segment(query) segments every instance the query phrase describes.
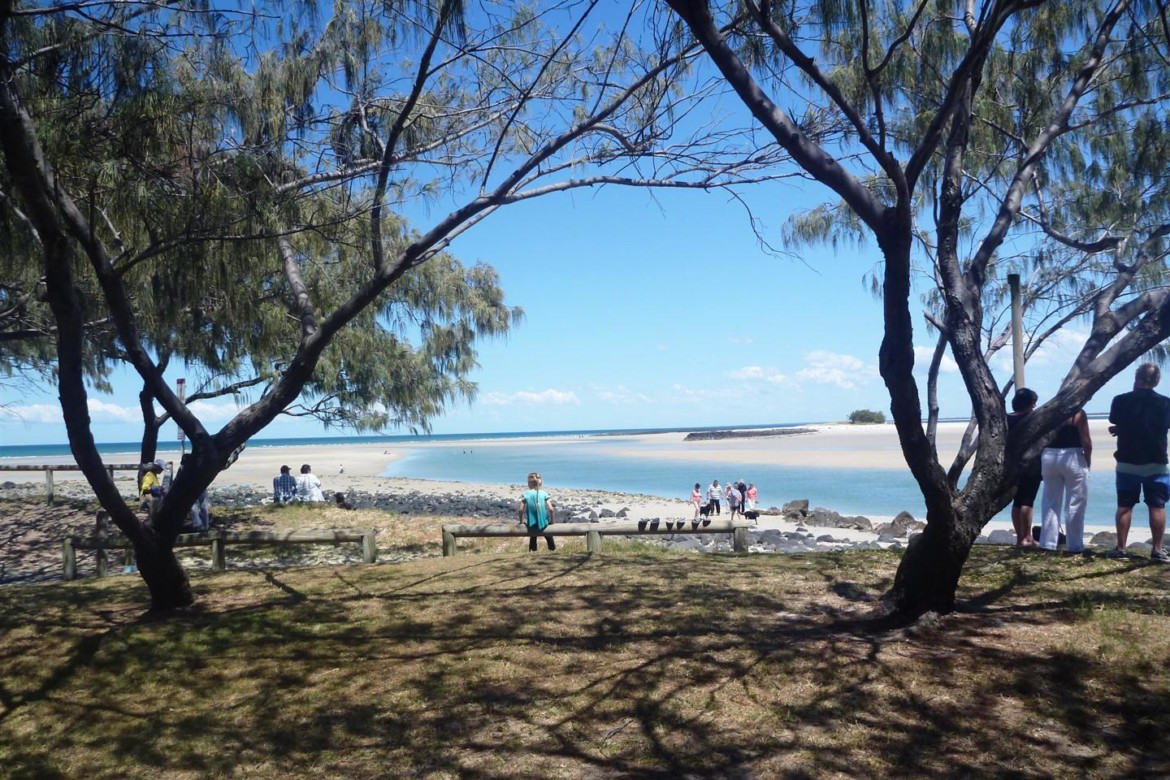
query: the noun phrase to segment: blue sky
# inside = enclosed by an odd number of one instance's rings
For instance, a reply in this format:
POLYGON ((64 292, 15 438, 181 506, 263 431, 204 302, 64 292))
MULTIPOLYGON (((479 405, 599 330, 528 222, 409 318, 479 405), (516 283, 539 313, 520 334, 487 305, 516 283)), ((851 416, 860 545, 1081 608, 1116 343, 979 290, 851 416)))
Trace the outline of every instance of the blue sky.
MULTIPOLYGON (((481 343, 478 398, 471 404, 458 404, 433 422, 434 433, 452 433, 732 425, 835 421, 860 408, 887 410, 890 403, 876 366, 882 327, 880 304, 862 284, 877 258, 876 248, 802 251, 799 257, 777 257, 762 251, 741 206, 720 193, 610 189, 555 195, 504 208, 456 241, 451 250, 465 262, 487 261, 497 268, 510 303, 525 308, 526 320, 506 339, 481 343)), ((63 443, 66 439, 52 385, 35 390, 1 388, 0 444, 63 443)), ((136 378, 126 374, 116 378, 117 393, 92 396, 91 412, 98 441, 133 441, 137 436, 136 378)), ((773 184, 750 191, 751 207, 776 245, 783 222, 792 210, 814 205, 817 191, 795 182, 773 184)), ((1055 391, 1077 343, 1070 337, 1029 362, 1028 383, 1044 398, 1055 391)), ((964 416, 969 410, 957 373, 949 366, 942 377, 942 416, 964 416)), ((261 437, 333 435, 317 423, 280 418, 261 437)), ((1128 370, 1089 402, 1088 411, 1107 411, 1111 396, 1129 389, 1128 370)), ((201 405, 198 413, 215 429, 235 411, 231 400, 201 405)), ((932 341, 921 327, 916 338, 924 371, 932 341)), ((1010 355, 996 361, 1000 377, 1010 373, 1010 355)), ((167 426, 163 439, 175 436, 174 426, 167 426)))

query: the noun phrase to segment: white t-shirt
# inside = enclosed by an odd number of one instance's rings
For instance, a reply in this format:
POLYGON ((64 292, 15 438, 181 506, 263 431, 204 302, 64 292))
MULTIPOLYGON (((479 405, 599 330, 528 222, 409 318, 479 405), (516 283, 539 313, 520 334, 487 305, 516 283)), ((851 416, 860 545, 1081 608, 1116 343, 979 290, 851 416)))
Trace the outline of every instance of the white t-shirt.
POLYGON ((302 501, 317 502, 322 502, 325 500, 321 488, 321 482, 315 475, 311 473, 301 474, 297 479, 297 498, 302 501))

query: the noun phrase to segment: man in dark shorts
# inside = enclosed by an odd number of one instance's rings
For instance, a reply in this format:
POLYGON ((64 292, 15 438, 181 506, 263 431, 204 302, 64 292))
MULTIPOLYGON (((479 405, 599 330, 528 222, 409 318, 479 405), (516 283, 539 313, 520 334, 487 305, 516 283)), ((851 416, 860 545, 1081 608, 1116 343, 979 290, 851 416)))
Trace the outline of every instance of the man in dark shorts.
POLYGON ((1152 538, 1151 561, 1170 564, 1170 555, 1162 547, 1166 521, 1166 504, 1170 497, 1170 470, 1167 453, 1167 432, 1170 427, 1170 399, 1153 391, 1160 381, 1160 369, 1150 362, 1137 367, 1133 391, 1114 397, 1109 418, 1111 424, 1109 431, 1117 437, 1116 465, 1116 484, 1119 504, 1116 515, 1117 547, 1109 557, 1127 557, 1126 547, 1133 509, 1142 493, 1147 504, 1152 538))
MULTIPOLYGON (((1039 458, 1034 458, 1025 464, 1019 476, 1011 513, 1013 527, 1017 536, 1017 546, 1022 547, 1034 548, 1038 546, 1032 534, 1034 505, 1042 480, 1041 467, 1039 458)), ((1007 415, 1009 433, 1029 414, 1033 411, 1038 400, 1037 394, 1029 388, 1020 388, 1015 394, 1011 403, 1013 411, 1007 415)))

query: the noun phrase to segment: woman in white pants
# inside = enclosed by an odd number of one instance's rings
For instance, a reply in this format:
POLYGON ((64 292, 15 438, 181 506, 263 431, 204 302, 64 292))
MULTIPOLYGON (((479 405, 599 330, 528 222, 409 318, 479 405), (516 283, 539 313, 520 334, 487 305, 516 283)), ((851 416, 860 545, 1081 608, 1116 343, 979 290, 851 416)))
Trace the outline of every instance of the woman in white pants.
POLYGON ((1092 451, 1092 445, 1086 414, 1078 410, 1059 429, 1042 453, 1041 470, 1043 479, 1042 520, 1040 547, 1049 550, 1057 549, 1062 514, 1066 524, 1066 551, 1070 553, 1084 552, 1084 521, 1087 503, 1088 480, 1092 451))

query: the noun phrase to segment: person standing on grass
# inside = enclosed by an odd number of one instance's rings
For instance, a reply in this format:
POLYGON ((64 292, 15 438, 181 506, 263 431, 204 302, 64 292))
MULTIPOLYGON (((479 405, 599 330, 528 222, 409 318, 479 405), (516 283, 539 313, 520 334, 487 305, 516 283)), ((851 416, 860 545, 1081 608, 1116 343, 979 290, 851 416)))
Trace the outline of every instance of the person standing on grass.
MULTIPOLYGON (((542 489, 542 476, 536 472, 531 472, 527 478, 528 490, 523 494, 518 507, 519 522, 527 526, 529 533, 529 551, 537 551, 537 535, 546 530, 549 524, 555 522, 555 507, 548 493, 542 489)), ((543 534, 550 552, 556 549, 555 540, 551 534, 543 534)))
POLYGON ((713 506, 715 516, 721 514, 721 506, 720 502, 722 497, 722 491, 718 480, 716 479, 711 484, 708 489, 707 494, 708 500, 713 506))
POLYGON ((703 504, 703 495, 700 482, 695 484, 691 494, 691 500, 694 506, 694 515, 693 520, 698 521, 700 518, 700 510, 703 504))
POLYGON ((1041 454, 1041 472, 1044 485, 1042 497, 1042 526, 1040 547, 1047 550, 1057 550, 1062 513, 1066 521, 1066 552, 1079 553, 1084 551, 1084 519, 1087 507, 1089 470, 1091 466, 1092 444, 1086 415, 1083 410, 1078 410, 1061 426, 1041 454))
MULTIPOLYGON (((1016 490, 1011 512, 1013 527, 1017 536, 1017 546, 1030 548, 1038 545, 1032 534, 1034 505, 1042 480, 1040 458, 1035 458, 1024 464, 1018 477, 1016 490)), ((1007 415, 1007 421, 1009 433, 1033 411, 1038 400, 1037 394, 1029 388, 1020 388, 1014 395, 1011 403, 1013 411, 1007 415)))
POLYGON ((1166 504, 1170 496, 1170 469, 1167 451, 1167 432, 1170 427, 1170 399, 1153 391, 1160 381, 1160 369, 1150 362, 1138 366, 1132 391, 1116 396, 1112 401, 1109 417, 1111 434, 1116 435, 1117 447, 1115 452, 1118 505, 1116 513, 1117 547, 1108 556, 1113 557, 1127 557, 1126 546, 1134 507, 1142 493, 1147 506, 1152 539, 1151 561, 1170 564, 1170 556, 1162 546, 1166 522, 1166 504))

